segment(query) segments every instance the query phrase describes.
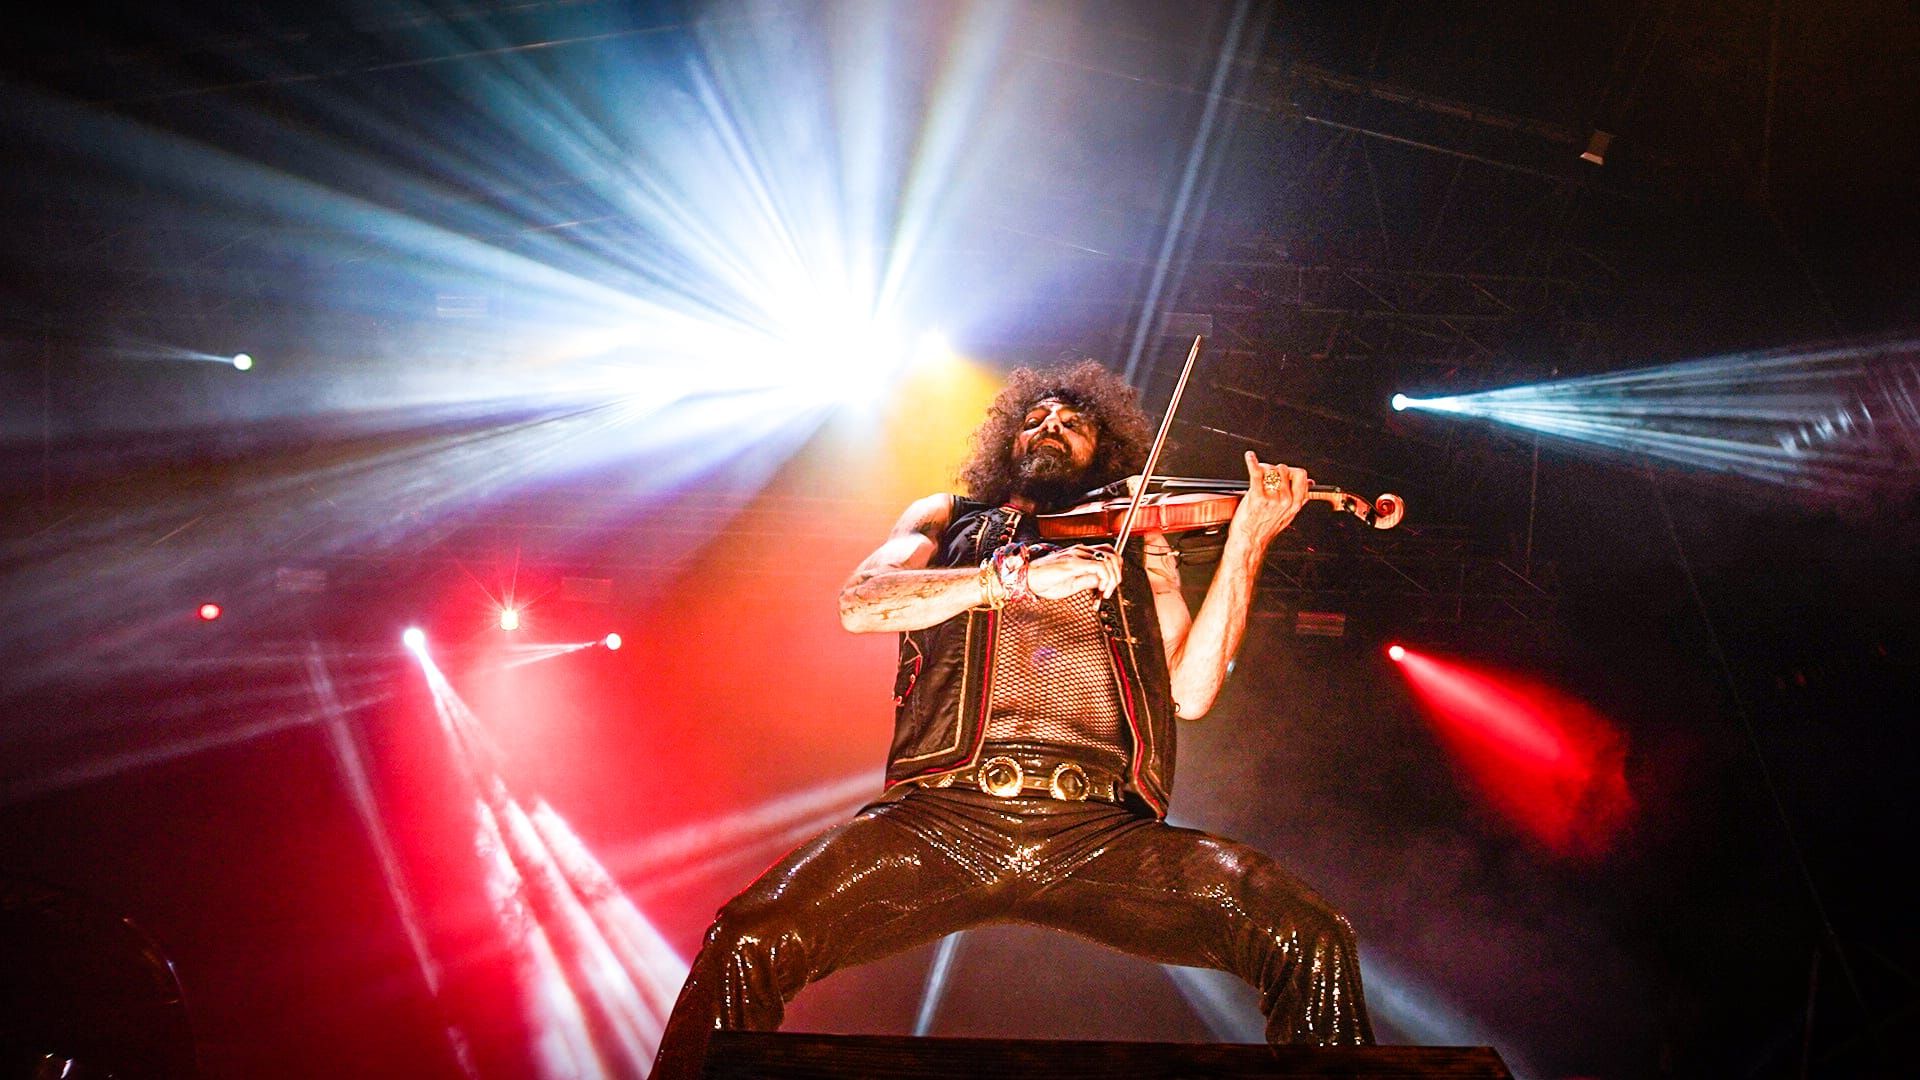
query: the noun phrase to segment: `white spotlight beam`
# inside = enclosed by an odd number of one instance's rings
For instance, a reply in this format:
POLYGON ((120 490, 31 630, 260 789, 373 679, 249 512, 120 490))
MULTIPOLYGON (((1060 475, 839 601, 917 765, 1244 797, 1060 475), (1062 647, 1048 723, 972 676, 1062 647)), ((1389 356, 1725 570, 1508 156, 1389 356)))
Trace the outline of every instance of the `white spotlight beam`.
POLYGON ((540 662, 601 645, 603 638, 590 641, 569 643, 516 645, 507 647, 512 657, 501 666, 509 669, 540 662))
MULTIPOLYGON (((309 645, 307 676, 315 702, 324 716, 324 726, 341 781, 360 817, 363 829, 374 851, 390 898, 430 995, 438 1001, 442 993, 442 968, 430 945, 410 884, 394 846, 359 747, 359 743, 346 719, 350 714, 338 696, 333 677, 316 642, 309 645)), ((444 1029, 450 1053, 469 1080, 478 1080, 479 1074, 470 1056, 468 1037, 458 1025, 449 1021, 444 1029)))
POLYGON ((641 1075, 655 1053, 671 1002, 688 968, 559 815, 542 800, 526 805, 510 791, 495 765, 497 751, 475 715, 422 648, 416 649, 444 734, 475 804, 476 850, 484 861, 503 939, 519 963, 520 992, 537 1051, 536 1076, 641 1075))
POLYGON ((811 824, 822 817, 843 818, 883 789, 883 777, 870 773, 861 773, 811 787, 716 819, 711 819, 652 836, 607 859, 618 877, 629 880, 642 876, 651 877, 685 864, 700 864, 731 853, 764 838, 782 835, 800 824, 811 824))
POLYGON ((1905 342, 1873 349, 1848 347, 1737 355, 1563 381, 1434 398, 1395 395, 1393 407, 1482 418, 1575 444, 1837 498, 1850 498, 1911 481, 1920 432, 1920 343, 1905 342))
POLYGON ((950 934, 940 941, 924 987, 913 1030, 913 1035, 923 1037, 929 1035, 943 999, 953 965, 965 933, 961 931, 950 934))

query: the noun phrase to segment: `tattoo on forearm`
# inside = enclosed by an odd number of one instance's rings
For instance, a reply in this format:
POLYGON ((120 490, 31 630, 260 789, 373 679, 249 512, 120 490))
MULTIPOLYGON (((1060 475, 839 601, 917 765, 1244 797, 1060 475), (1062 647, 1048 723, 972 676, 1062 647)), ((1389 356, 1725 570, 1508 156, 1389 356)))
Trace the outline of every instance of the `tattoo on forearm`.
POLYGON ((937 601, 945 597, 954 584, 954 577, 941 571, 892 571, 878 569, 860 574, 850 592, 873 618, 881 622, 893 621, 917 610, 925 603, 937 601), (867 588, 874 580, 883 575, 896 575, 875 590, 867 588))

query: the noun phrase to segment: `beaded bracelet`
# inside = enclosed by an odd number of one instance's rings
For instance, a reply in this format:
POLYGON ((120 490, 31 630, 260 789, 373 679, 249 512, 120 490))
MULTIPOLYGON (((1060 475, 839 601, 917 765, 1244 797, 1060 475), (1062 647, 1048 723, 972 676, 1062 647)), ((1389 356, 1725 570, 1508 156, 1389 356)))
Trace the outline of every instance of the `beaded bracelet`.
POLYGON ((1008 544, 996 550, 991 560, 1008 600, 1021 601, 1032 599, 1033 595, 1027 581, 1029 558, 1025 544, 1008 544))
POLYGON ((1028 572, 1033 560, 1060 549, 1054 545, 1043 543, 1009 543, 996 550, 990 560, 997 572, 1008 600, 1021 601, 1037 599, 1037 595, 1031 589, 1028 582, 1028 572))

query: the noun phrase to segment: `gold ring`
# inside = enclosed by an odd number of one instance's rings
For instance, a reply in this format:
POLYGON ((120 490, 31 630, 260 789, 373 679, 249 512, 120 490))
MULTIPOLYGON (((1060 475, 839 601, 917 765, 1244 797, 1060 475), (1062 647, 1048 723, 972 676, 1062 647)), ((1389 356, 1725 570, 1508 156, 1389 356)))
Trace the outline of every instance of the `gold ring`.
POLYGON ((1269 492, 1277 492, 1283 486, 1284 478, 1280 472, 1270 471, 1263 476, 1263 487, 1269 492))

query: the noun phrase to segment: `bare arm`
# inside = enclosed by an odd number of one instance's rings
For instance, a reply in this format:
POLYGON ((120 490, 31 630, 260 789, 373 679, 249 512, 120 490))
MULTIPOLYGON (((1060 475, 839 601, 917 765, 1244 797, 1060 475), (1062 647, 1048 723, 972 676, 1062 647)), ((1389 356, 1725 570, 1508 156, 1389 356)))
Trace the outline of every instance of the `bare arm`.
POLYGON ((1310 481, 1303 469, 1263 465, 1248 451, 1249 491, 1235 512, 1218 567, 1197 615, 1189 617, 1171 555, 1161 556, 1168 569, 1154 569, 1155 540, 1149 538, 1149 571, 1153 576, 1156 608, 1167 650, 1173 696, 1180 717, 1195 720, 1210 710, 1224 682, 1227 667, 1243 638, 1257 575, 1271 541, 1290 523, 1305 503, 1310 481), (1280 470, 1285 480, 1277 490, 1268 490, 1262 481, 1269 470, 1280 470), (1170 577, 1171 589, 1163 586, 1162 577, 1170 577))
MULTIPOLYGON (((933 495, 913 503, 895 525, 887 540, 860 564, 841 591, 839 604, 842 626, 855 633, 909 631, 932 626, 983 603, 979 566, 928 570, 951 516, 951 501, 947 495, 933 495)), ((1072 546, 1035 559, 1028 567, 1027 583, 1037 596, 1058 599, 1089 588, 1110 593, 1119 583, 1120 565, 1108 547, 1072 546)))
MULTIPOLYGON (((1177 666, 1193 623, 1193 617, 1182 591, 1177 554, 1168 539, 1161 533, 1143 533, 1144 557, 1162 641, 1171 670, 1177 666)), ((1183 700, 1176 694, 1176 703, 1183 700)))
POLYGON ((951 499, 944 494, 928 496, 911 504, 896 523, 886 540, 858 566, 840 593, 839 606, 842 626, 854 633, 909 631, 937 624, 982 602, 977 567, 927 569, 951 515, 951 499))

